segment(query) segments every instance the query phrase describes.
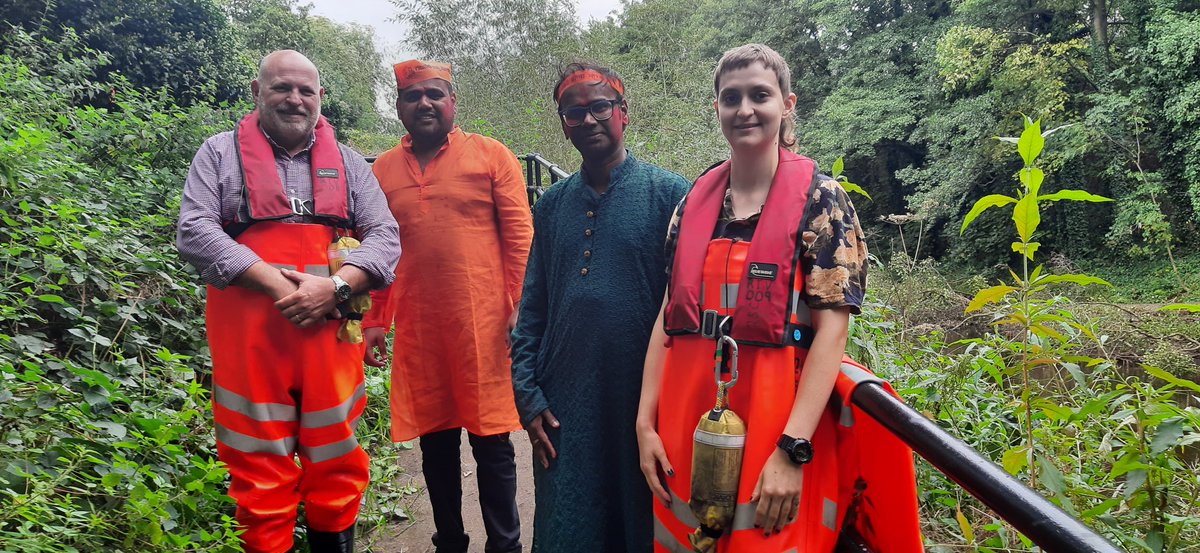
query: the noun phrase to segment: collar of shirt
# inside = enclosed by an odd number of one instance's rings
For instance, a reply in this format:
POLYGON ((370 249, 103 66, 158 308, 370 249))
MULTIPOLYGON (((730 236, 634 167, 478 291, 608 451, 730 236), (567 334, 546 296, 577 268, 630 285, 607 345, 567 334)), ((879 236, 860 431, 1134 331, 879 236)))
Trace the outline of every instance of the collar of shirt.
MULTIPOLYGON (((260 125, 259 129, 267 139, 268 141, 276 151, 276 153, 280 153, 289 158, 296 157, 289 154, 287 149, 279 145, 260 125)), ((299 155, 308 151, 315 145, 316 137, 315 132, 310 132, 309 140, 306 146, 295 155, 299 155)))
POLYGON ((763 205, 759 206, 758 210, 754 213, 742 218, 735 217, 734 212, 731 188, 727 186, 724 195, 720 220, 729 223, 741 222, 739 223, 751 224, 755 223, 761 215, 763 209, 763 205))
MULTIPOLYGON (((634 171, 639 163, 630 150, 626 149, 626 157, 623 162, 611 170, 609 179, 608 192, 612 191, 616 184, 623 180, 626 176, 634 171)), ((581 165, 579 172, 583 185, 588 185, 588 174, 584 167, 581 165)))

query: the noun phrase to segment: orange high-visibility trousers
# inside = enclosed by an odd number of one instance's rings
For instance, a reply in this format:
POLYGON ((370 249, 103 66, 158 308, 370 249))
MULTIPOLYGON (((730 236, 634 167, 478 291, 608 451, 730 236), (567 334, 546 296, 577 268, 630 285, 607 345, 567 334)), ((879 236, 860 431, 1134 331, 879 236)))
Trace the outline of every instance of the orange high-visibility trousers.
MULTIPOLYGON (((308 527, 316 531, 340 532, 354 524, 369 477, 368 457, 355 439, 354 428, 366 405, 362 360, 364 347, 336 341, 340 321, 332 320, 308 329, 297 328, 274 307, 273 299, 262 293, 232 286, 222 291, 209 286, 205 321, 213 362, 213 406, 219 459, 228 465, 231 476, 230 495, 237 503, 236 515, 247 552, 275 553, 290 550, 299 501, 304 501, 308 527)), ((259 222, 236 238, 271 265, 328 276, 327 249, 334 237, 333 228, 321 225, 259 222)))

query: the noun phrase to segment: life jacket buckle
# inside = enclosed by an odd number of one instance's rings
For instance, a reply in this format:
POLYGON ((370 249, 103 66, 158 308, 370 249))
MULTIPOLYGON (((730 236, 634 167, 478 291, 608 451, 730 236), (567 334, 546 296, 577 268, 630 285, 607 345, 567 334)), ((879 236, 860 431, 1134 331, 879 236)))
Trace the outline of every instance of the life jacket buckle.
POLYGON ((701 315, 701 323, 700 334, 705 338, 714 340, 718 340, 729 333, 732 319, 729 315, 723 317, 715 310, 704 310, 701 315))

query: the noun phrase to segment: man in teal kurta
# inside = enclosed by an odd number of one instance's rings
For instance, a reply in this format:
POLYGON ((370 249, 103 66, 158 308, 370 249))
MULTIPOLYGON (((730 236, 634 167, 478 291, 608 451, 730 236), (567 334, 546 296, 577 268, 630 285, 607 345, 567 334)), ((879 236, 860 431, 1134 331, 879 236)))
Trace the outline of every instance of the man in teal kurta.
POLYGON ((533 552, 649 552, 653 550, 651 496, 638 465, 638 450, 634 428, 647 343, 666 287, 664 237, 674 207, 690 187, 683 177, 638 160, 624 148, 623 131, 629 120, 622 82, 610 69, 574 63, 565 69, 555 91, 564 132, 584 158, 581 170, 548 190, 533 208, 534 233, 517 324, 512 335, 512 375, 518 411, 533 444, 535 493, 533 552))

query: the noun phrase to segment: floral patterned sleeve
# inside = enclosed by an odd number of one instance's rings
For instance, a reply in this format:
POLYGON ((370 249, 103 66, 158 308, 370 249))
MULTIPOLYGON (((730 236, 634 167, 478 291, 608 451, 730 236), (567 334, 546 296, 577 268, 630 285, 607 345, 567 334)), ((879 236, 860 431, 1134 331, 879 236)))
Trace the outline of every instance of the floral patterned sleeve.
POLYGON ((837 181, 823 176, 808 201, 808 223, 802 235, 806 248, 801 264, 805 275, 805 299, 810 308, 823 309, 849 307, 852 313, 860 313, 866 288, 867 266, 867 249, 859 219, 847 194, 837 181))
POLYGON ((685 195, 676 206, 672 217, 668 226, 668 230, 665 242, 665 254, 664 258, 666 262, 665 271, 669 278, 671 274, 678 237, 680 230, 680 223, 687 197, 685 195))

